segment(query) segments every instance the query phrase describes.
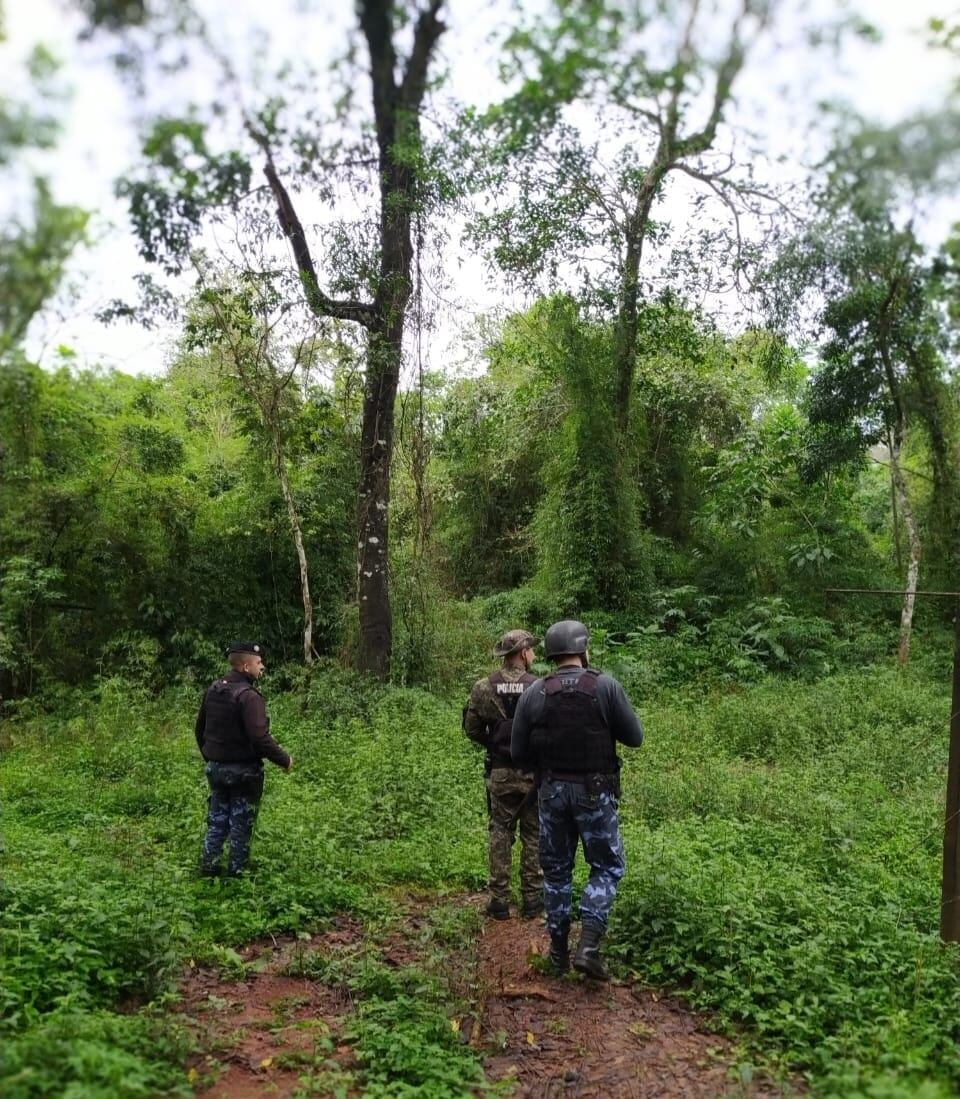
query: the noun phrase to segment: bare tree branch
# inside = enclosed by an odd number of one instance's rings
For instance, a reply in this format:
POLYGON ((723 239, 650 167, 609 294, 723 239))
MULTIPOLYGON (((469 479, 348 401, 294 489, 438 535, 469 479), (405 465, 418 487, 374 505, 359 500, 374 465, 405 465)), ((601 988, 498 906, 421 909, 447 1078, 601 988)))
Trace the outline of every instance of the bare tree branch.
POLYGON ((750 11, 750 0, 744 0, 743 7, 732 27, 726 56, 718 68, 711 111, 707 121, 700 130, 679 141, 675 147, 675 155, 677 159, 703 152, 710 148, 714 141, 724 108, 729 100, 733 83, 743 66, 745 59, 745 50, 740 35, 743 19, 750 11))
POLYGON ((418 108, 422 101, 426 88, 426 79, 429 61, 433 53, 435 45, 446 28, 444 23, 439 18, 439 11, 444 0, 430 0, 429 6, 418 15, 412 51, 408 60, 401 88, 402 101, 407 107, 418 108))
POLYGON ((289 194, 277 171, 269 143, 264 135, 248 122, 247 126, 248 132, 261 149, 265 158, 264 172, 276 202, 279 222, 284 233, 291 245, 310 309, 315 315, 353 321, 369 328, 375 321, 374 307, 370 304, 355 300, 339 300, 328 297, 320 288, 315 267, 303 227, 289 194))

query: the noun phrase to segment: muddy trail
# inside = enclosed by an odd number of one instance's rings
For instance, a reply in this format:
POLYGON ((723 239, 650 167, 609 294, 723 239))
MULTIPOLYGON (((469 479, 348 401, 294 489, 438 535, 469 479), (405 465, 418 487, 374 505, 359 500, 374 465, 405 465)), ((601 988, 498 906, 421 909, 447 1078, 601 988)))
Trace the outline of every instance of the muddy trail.
POLYGON ((456 902, 470 916, 471 937, 439 948, 433 929, 436 917, 426 902, 410 902, 404 917, 385 933, 374 937, 352 916, 335 917, 324 931, 309 937, 278 936, 252 943, 233 955, 229 967, 192 966, 181 986, 180 1009, 199 1047, 188 1068, 200 1099, 329 1096, 347 1099, 364 1094, 364 1052, 357 1048, 355 1018, 361 998, 348 974, 371 957, 387 971, 419 967, 441 970, 453 1012, 445 1021, 459 1042, 480 1057, 487 1082, 499 1082, 493 1093, 524 1099, 609 1099, 637 1097, 688 1099, 727 1096, 755 1099, 796 1096, 804 1090, 758 1078, 744 1082, 733 1044, 709 1030, 705 1020, 677 1000, 628 982, 597 983, 572 975, 556 980, 543 963, 550 943, 542 921, 482 921, 478 913, 483 899, 473 896, 456 902))

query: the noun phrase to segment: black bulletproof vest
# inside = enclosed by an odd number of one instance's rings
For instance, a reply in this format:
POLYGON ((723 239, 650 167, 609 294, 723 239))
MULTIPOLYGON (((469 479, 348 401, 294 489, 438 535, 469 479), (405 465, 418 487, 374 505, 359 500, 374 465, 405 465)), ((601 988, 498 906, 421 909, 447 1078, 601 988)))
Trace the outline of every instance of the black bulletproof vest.
POLYGON ((204 702, 206 720, 204 730, 205 749, 209 745, 213 758, 222 760, 226 758, 240 760, 254 756, 243 722, 239 702, 241 695, 253 689, 247 681, 235 682, 220 677, 207 690, 204 702))
POLYGON ((494 725, 490 726, 489 753, 492 764, 502 766, 512 766, 512 759, 510 749, 514 714, 521 695, 537 678, 526 672, 517 681, 510 681, 499 671, 491 674, 489 680, 494 689, 498 702, 506 716, 494 725))
POLYGON ((544 701, 541 716, 531 731, 531 752, 538 770, 572 774, 615 773, 619 768, 613 739, 604 719, 596 696, 598 672, 587 668, 578 675, 551 675, 543 681, 544 701))

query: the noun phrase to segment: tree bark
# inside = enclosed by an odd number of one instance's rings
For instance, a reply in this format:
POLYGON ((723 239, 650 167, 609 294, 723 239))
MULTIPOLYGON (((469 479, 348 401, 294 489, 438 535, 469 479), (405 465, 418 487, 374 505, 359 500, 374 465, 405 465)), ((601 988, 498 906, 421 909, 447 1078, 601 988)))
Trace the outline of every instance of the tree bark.
POLYGON ((361 460, 358 515, 358 593, 360 613, 360 644, 358 665, 383 680, 389 675, 392 646, 392 614, 389 585, 389 512, 395 400, 398 387, 403 326, 402 315, 391 331, 370 333, 361 430, 361 460))
POLYGON ((654 163, 643 182, 635 211, 626 228, 626 251, 620 274, 620 291, 614 338, 615 404, 616 423, 621 433, 625 435, 629 427, 632 391, 636 367, 639 289, 639 272, 644 243, 649 226, 650 214, 657 191, 670 166, 660 163, 661 153, 659 149, 654 163))

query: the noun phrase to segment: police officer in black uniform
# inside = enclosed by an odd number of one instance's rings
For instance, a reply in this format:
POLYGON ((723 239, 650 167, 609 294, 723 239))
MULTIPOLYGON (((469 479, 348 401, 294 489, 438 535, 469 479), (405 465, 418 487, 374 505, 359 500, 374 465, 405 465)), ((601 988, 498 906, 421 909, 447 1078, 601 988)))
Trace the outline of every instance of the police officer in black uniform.
POLYGON ((286 771, 292 768, 293 758, 271 737, 265 703, 255 684, 265 670, 262 644, 251 641, 236 641, 225 650, 232 670, 207 687, 196 721, 196 739, 206 764, 206 774, 210 789, 207 830, 202 851, 201 872, 209 877, 219 873, 223 848, 229 837, 228 876, 235 877, 242 873, 247 862, 251 836, 264 783, 263 759, 267 758, 286 771))
POLYGON ((556 664, 556 671, 527 688, 517 705, 512 726, 511 749, 514 765, 534 768, 539 782, 540 858, 543 871, 546 921, 551 938, 550 960, 560 974, 570 967, 568 940, 571 919, 573 867, 579 841, 591 871, 581 899, 582 932, 572 966, 586 975, 601 980, 609 976, 598 952, 618 885, 626 867, 618 816, 620 763, 616 751, 616 742, 637 748, 643 742, 643 729, 619 682, 589 667, 588 630, 580 621, 566 620, 551 625, 544 637, 545 656, 556 664))

